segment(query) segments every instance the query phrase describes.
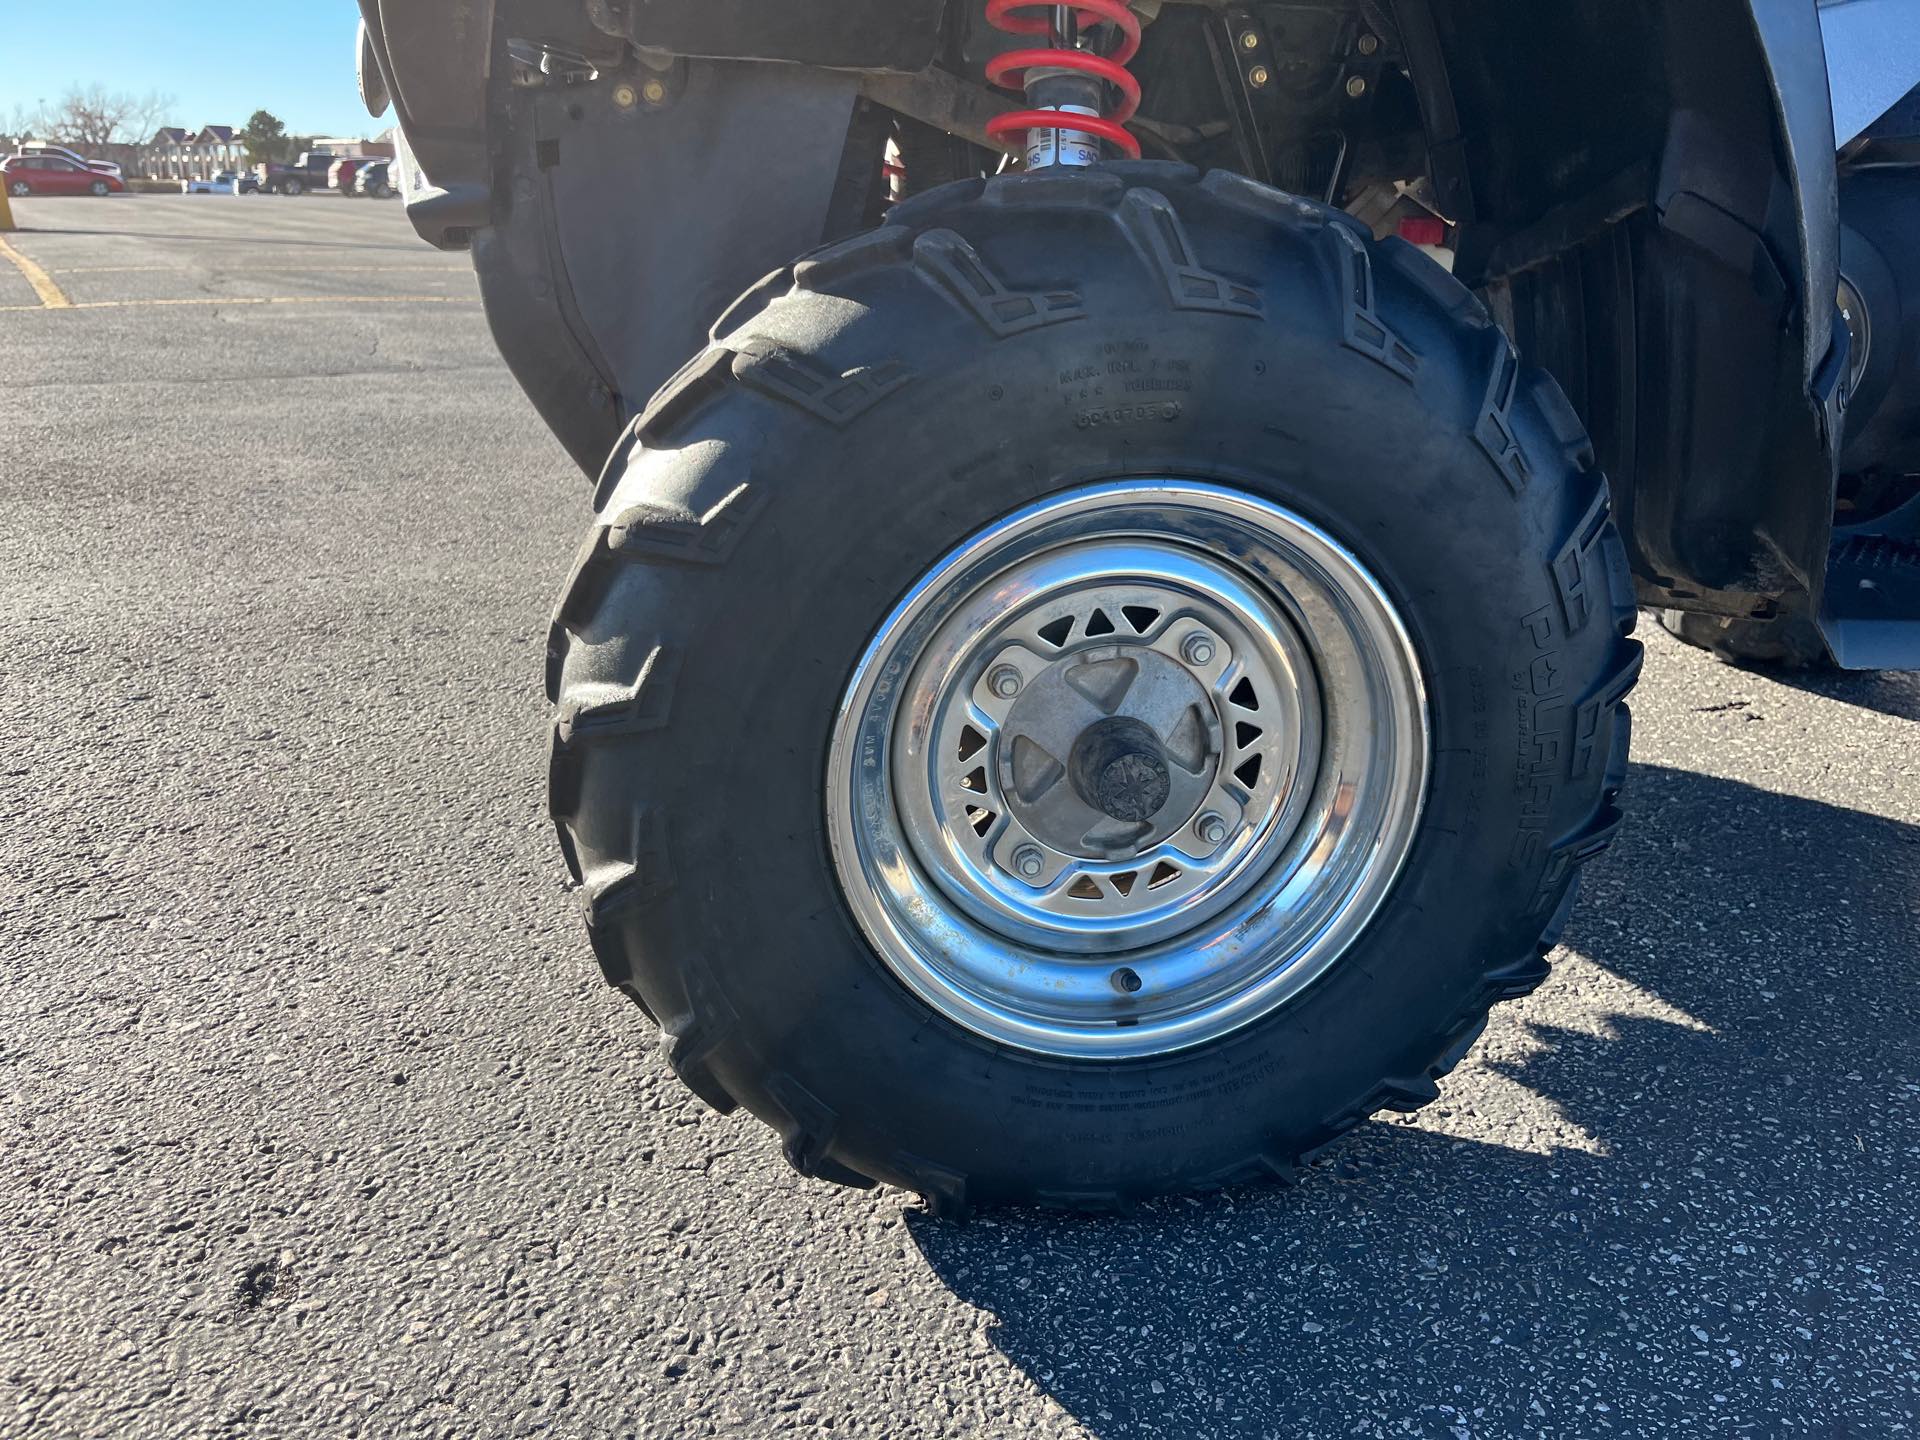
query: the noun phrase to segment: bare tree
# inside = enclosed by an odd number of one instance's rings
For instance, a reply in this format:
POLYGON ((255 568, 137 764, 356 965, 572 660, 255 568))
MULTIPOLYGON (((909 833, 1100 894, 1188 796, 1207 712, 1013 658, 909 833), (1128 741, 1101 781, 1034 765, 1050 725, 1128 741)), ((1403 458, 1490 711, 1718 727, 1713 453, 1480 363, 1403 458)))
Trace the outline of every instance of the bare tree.
POLYGON ((36 136, 46 127, 46 107, 43 101, 31 106, 17 101, 11 107, 1 128, 8 136, 23 139, 36 136))
POLYGON ((31 119, 34 133, 42 138, 83 150, 114 144, 137 144, 148 140, 174 102, 172 97, 153 92, 138 97, 124 92, 112 92, 99 85, 70 89, 55 106, 45 108, 31 119))
POLYGON ((126 121, 132 143, 143 144, 151 140, 161 125, 171 118, 177 107, 177 99, 173 94, 150 90, 134 101, 126 121))

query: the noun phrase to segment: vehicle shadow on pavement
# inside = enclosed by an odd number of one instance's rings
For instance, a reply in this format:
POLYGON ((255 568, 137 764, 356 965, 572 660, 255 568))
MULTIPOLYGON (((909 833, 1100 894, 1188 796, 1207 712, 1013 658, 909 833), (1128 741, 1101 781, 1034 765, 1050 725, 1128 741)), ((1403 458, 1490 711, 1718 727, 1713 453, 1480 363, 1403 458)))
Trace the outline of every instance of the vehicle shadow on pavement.
POLYGON ((1920 1142, 1920 1056, 1910 999, 1920 951, 1920 828, 1684 771, 1638 765, 1630 778, 1633 822, 1613 854, 1593 866, 1553 980, 1526 1003, 1505 1007, 1431 1112, 1415 1123, 1370 1123, 1332 1149, 1300 1186, 1159 1202, 1126 1219, 1001 1212, 963 1228, 914 1217, 912 1235, 944 1283, 991 1316, 987 1338, 1092 1433, 1101 1437, 1375 1434, 1641 1433, 1694 1428, 1861 1433, 1903 1423, 1912 1390, 1890 1301, 1913 1288, 1912 1232, 1920 1206, 1903 1175, 1920 1142), (1499 1095, 1489 1112, 1537 1116, 1489 1139, 1478 1100, 1499 1095))
POLYGON ((1785 673, 1762 671, 1766 678, 1814 694, 1900 719, 1920 721, 1920 674, 1909 672, 1819 672, 1785 673))

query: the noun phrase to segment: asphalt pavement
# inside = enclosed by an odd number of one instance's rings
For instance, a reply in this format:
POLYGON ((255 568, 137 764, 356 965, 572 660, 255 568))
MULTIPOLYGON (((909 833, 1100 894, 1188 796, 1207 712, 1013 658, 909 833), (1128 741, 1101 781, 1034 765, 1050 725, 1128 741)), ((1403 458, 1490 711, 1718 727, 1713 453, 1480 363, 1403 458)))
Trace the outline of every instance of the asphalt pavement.
POLYGON ((709 1113, 668 1075, 645 1019, 600 983, 543 812, 546 613, 587 519, 587 489, 496 358, 466 260, 418 244, 396 205, 321 197, 22 200, 0 269, 0 1320, 0 1434, 27 1436, 1133 1436, 1906 1435, 1920 1410, 1920 677, 1783 680, 1726 667, 1651 633, 1624 839, 1593 870, 1549 984, 1505 1009, 1429 1112, 1363 1126, 1299 1186, 1157 1203, 1126 1219, 1004 1212, 955 1228, 896 1192, 851 1193, 797 1179, 757 1121, 709 1113))

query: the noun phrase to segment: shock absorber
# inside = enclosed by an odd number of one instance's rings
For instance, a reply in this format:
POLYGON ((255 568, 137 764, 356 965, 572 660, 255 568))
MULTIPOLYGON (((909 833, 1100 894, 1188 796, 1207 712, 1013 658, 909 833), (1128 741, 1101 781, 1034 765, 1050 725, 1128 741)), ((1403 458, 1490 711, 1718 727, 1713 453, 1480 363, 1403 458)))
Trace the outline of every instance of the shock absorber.
POLYGON ((1067 6, 1037 0, 987 0, 987 23, 1009 34, 1047 38, 1048 46, 1012 50, 993 59, 985 69, 989 82, 1025 93, 1029 108, 998 116, 986 127, 990 138, 1014 154, 1023 153, 1029 171, 1051 165, 1089 166, 1102 158, 1101 141, 1109 142, 1129 158, 1140 159, 1142 146, 1124 125, 1139 109, 1142 89, 1125 65, 1139 52, 1142 24, 1125 0, 1076 0, 1067 6), (1094 34, 1105 27, 1116 28, 1121 39, 1110 55, 1101 55, 1090 48, 1094 34), (1119 92, 1119 102, 1109 107, 1108 86, 1119 92))

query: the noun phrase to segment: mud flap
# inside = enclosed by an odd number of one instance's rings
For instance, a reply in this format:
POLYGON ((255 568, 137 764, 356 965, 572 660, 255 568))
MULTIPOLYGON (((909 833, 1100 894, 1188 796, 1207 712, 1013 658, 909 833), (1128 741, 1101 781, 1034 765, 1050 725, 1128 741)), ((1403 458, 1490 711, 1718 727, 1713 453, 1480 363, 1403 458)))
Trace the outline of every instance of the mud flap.
POLYGON ((830 237, 842 160, 857 101, 858 78, 848 73, 739 62, 692 61, 662 76, 622 74, 575 86, 512 90, 505 96, 507 141, 495 175, 492 225, 473 233, 471 244, 490 323, 501 352, 542 415, 583 469, 596 475, 622 429, 656 389, 704 344, 707 330, 737 296, 765 275, 830 237))

